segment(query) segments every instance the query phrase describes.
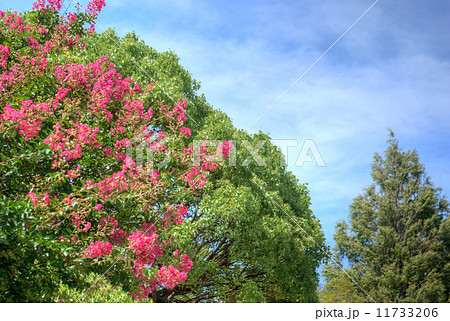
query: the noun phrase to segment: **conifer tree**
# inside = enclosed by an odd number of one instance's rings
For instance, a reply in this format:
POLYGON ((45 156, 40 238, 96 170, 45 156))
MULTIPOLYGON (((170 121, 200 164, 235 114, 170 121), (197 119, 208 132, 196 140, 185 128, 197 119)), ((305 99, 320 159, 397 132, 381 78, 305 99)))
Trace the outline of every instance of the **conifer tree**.
POLYGON ((354 302, 361 301, 371 301, 370 297, 379 302, 445 302, 449 301, 450 273, 449 248, 450 244, 450 225, 448 217, 448 202, 441 195, 441 189, 434 186, 425 171, 424 165, 420 163, 416 150, 403 152, 400 148, 391 130, 387 149, 383 156, 375 154, 372 170, 373 183, 365 189, 363 194, 356 197, 350 207, 350 223, 341 221, 336 226, 334 255, 340 260, 349 264, 347 271, 360 286, 346 282, 343 271, 330 264, 325 267, 327 283, 321 294, 323 302, 335 298, 354 302), (342 293, 338 291, 344 291, 352 294, 351 298, 342 293))

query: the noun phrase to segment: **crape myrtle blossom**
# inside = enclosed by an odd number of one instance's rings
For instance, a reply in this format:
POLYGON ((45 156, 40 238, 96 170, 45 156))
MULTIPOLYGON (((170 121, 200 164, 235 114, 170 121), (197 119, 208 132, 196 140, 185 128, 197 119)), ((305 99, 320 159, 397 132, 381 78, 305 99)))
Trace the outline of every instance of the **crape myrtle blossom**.
POLYGON ((184 134, 186 137, 190 138, 191 136, 191 130, 189 128, 183 127, 181 129, 180 127, 180 132, 184 134))
POLYGON ((62 5, 62 0, 39 0, 33 4, 33 10, 38 10, 45 11, 47 7, 46 5, 46 1, 47 2, 50 8, 54 11, 58 11, 61 9, 62 5))
MULTIPOLYGON (((183 201, 198 192, 208 181, 209 173, 217 168, 218 164, 209 160, 209 155, 215 153, 213 149, 202 148, 200 165, 192 165, 193 146, 185 146, 186 138, 191 138, 191 131, 186 125, 187 99, 181 100, 173 106, 165 105, 155 98, 151 84, 140 85, 120 74, 107 56, 102 56, 87 64, 78 63, 75 58, 63 59, 58 57, 77 56, 70 53, 84 48, 83 37, 88 37, 93 31, 92 22, 105 5, 105 0, 92 0, 84 12, 69 12, 59 15, 62 0, 37 0, 33 6, 36 19, 25 20, 16 13, 0 11, 0 33, 2 39, 19 38, 24 41, 0 45, 0 134, 17 139, 26 152, 17 159, 30 155, 45 160, 45 174, 35 176, 35 184, 17 198, 26 198, 37 215, 40 232, 51 231, 52 235, 60 233, 55 240, 68 253, 60 256, 66 260, 84 260, 86 266, 120 261, 133 279, 133 298, 142 299, 158 288, 171 289, 186 280, 192 267, 192 260, 170 240, 170 231, 185 221, 191 204, 183 201), (155 156, 155 162, 170 157, 171 162, 164 169, 148 172, 139 170, 136 158, 127 154, 129 150, 136 150, 143 143, 155 156), (126 250, 128 256, 120 256, 126 250), (143 140, 134 140, 141 135, 143 140)), ((223 157, 228 158, 232 142, 224 142, 219 146, 223 157)))
POLYGON ((224 142, 219 144, 218 146, 221 151, 223 156, 225 159, 228 158, 230 151, 230 150, 233 146, 232 141, 226 141, 224 142))
POLYGON ((111 253, 113 247, 111 243, 107 242, 96 241, 91 243, 86 251, 84 251, 84 256, 86 257, 87 256, 91 258, 101 257, 110 253, 111 253))

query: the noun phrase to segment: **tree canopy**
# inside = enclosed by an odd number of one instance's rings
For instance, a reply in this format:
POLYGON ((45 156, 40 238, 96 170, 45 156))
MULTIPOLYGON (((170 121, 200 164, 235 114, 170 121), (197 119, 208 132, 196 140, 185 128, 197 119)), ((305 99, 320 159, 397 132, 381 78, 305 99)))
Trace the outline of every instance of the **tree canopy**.
POLYGON ((321 293, 321 300, 327 302, 370 302, 372 297, 376 302, 448 302, 450 289, 450 224, 448 216, 448 203, 426 174, 424 166, 420 162, 416 151, 402 151, 399 147, 392 131, 384 156, 375 154, 372 170, 373 183, 365 189, 363 194, 355 198, 350 207, 350 222, 341 221, 336 226, 334 257, 339 262, 349 263, 346 271, 361 287, 349 281, 349 277, 335 265, 330 262, 325 268, 324 275, 327 282, 321 293))
POLYGON ((0 212, 2 224, 0 235, 0 297, 2 301, 100 301, 102 292, 111 292, 111 300, 125 301, 124 294, 132 293, 134 299, 158 302, 313 302, 317 300, 318 268, 326 253, 320 223, 312 213, 307 189, 282 165, 283 155, 264 132, 253 135, 234 128, 229 117, 206 103, 204 96, 198 95, 199 84, 180 65, 174 52, 160 53, 145 45, 133 32, 120 39, 111 29, 99 35, 94 32, 94 20, 105 3, 101 0, 92 0, 86 11, 59 15, 60 2, 39 0, 32 11, 21 14, 1 11, 0 120, 0 212), (264 164, 253 161, 249 146, 256 146, 261 140, 265 143, 258 152, 264 164), (128 151, 138 150, 143 144, 150 153, 133 157, 128 151), (196 145, 200 144, 199 164, 191 162, 196 145), (139 166, 151 161, 158 167, 148 171, 139 166), (237 165, 229 166, 234 152, 237 165))

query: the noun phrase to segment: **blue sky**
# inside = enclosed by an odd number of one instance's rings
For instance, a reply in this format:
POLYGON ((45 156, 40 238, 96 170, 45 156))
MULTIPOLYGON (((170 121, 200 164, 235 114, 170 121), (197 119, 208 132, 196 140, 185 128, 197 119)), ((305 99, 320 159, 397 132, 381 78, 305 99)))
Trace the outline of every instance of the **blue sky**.
MULTIPOLYGON (((199 93, 204 93, 209 103, 228 114, 236 127, 245 129, 251 133, 261 130, 269 133, 273 139, 298 139, 299 147, 289 149, 289 169, 304 183, 308 183, 312 199, 312 209, 321 222, 328 241, 333 246, 334 223, 347 217, 349 203, 371 182, 370 169, 374 152, 383 153, 388 135, 387 126, 395 132, 402 149, 416 149, 435 185, 443 188, 444 194, 450 194, 450 177, 448 169, 450 155, 450 2, 443 0, 424 1, 412 0, 380 0, 366 16, 312 68, 291 91, 287 94, 252 128, 254 121, 337 39, 375 0, 220 1, 182 0, 140 0, 132 1, 109 0, 98 21, 99 27, 106 29, 112 25, 121 36, 133 30, 149 45, 160 51, 173 50, 179 55, 181 64, 203 85, 199 93), (323 168, 309 162, 302 167, 293 167, 304 139, 313 139, 327 165, 323 168)), ((31 8, 33 1, 0 1, 0 9, 11 8, 20 11, 31 8)))

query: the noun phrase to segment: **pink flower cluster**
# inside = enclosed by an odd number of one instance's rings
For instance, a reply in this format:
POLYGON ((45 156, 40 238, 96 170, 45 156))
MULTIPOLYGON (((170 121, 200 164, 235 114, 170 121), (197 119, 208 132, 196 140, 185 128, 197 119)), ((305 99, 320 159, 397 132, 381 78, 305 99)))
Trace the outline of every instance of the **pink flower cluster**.
POLYGON ((106 148, 103 148, 103 153, 108 156, 110 156, 112 153, 112 149, 108 147, 104 147, 106 148))
POLYGON ((181 257, 181 260, 178 266, 178 268, 180 271, 189 272, 191 269, 193 265, 193 263, 192 261, 187 254, 183 254, 181 257))
MULTIPOLYGON (((38 202, 38 196, 31 192, 27 194, 26 197, 31 199, 32 202, 34 207, 36 207, 38 202)), ((43 206, 46 206, 50 204, 50 196, 46 193, 42 195, 42 200, 44 204, 43 206)))
POLYGON ((103 242, 100 241, 95 241, 97 242, 93 242, 90 244, 88 249, 84 251, 84 257, 96 258, 97 257, 102 257, 103 255, 107 255, 111 253, 112 249, 112 244, 108 242, 101 243, 103 242))
MULTIPOLYGON (((82 153, 82 149, 80 145, 77 145, 74 149, 70 149, 66 150, 59 154, 59 157, 64 158, 68 161, 75 159, 81 158, 82 156, 81 151, 82 153)), ((56 153, 55 155, 57 156, 56 153)))
POLYGON ((44 143, 49 145, 55 152, 62 151, 59 155, 55 154, 55 158, 59 156, 60 158, 65 157, 67 161, 80 158, 82 155, 82 149, 81 145, 88 145, 96 148, 100 147, 100 143, 96 142, 97 137, 96 135, 99 130, 99 127, 91 128, 86 124, 75 124, 73 129, 68 129, 65 131, 61 131, 61 124, 57 123, 54 127, 54 132, 44 140, 44 143), (76 144, 75 149, 69 149, 68 146, 72 145, 76 144))
POLYGON ((41 103, 37 105, 31 100, 25 100, 27 101, 22 101, 20 110, 13 109, 11 105, 7 103, 4 109, 4 113, 0 115, 0 126, 3 125, 3 121, 8 121, 13 124, 17 124, 15 129, 19 129, 19 134, 25 136, 24 139, 26 141, 32 138, 38 134, 42 123, 42 119, 51 113, 52 108, 45 103, 41 103))
POLYGON ((4 91, 7 86, 10 85, 12 86, 13 85, 17 82, 18 82, 22 81, 24 76, 22 71, 21 75, 19 75, 15 74, 12 70, 11 72, 5 71, 0 76, 0 91, 4 91))
POLYGON ((35 72, 38 76, 39 75, 43 74, 45 69, 48 65, 48 60, 43 56, 37 56, 33 58, 32 58, 30 62, 29 62, 33 68, 34 66, 35 72))
POLYGON ((175 268, 171 265, 168 266, 170 267, 164 266, 162 266, 160 270, 155 273, 158 275, 159 279, 159 284, 164 284, 165 288, 169 289, 173 289, 176 285, 182 282, 186 281, 186 276, 187 276, 186 272, 179 271, 179 270, 175 268))
POLYGON ((173 109, 173 113, 174 111, 176 115, 177 113, 177 119, 179 123, 186 121, 186 117, 184 108, 187 108, 187 101, 185 98, 182 103, 182 101, 180 101, 177 103, 173 109), (183 104, 184 102, 184 106, 183 104))
POLYGON ((6 59, 9 57, 10 53, 10 48, 11 47, 7 46, 0 45, 0 67, 4 69, 8 68, 7 67, 7 63, 6 59))
POLYGON ((98 195, 101 199, 105 199, 115 191, 121 192, 128 190, 128 185, 126 177, 123 171, 115 172, 112 177, 108 177, 98 183, 93 185, 94 187, 98 188, 98 195))
POLYGON ((205 186, 205 184, 207 180, 205 175, 201 173, 200 169, 197 167, 193 167, 183 175, 184 180, 189 183, 191 187, 194 187, 198 185, 203 186, 205 186))
POLYGON ((183 127, 181 129, 180 127, 180 132, 186 136, 186 137, 190 138, 191 136, 191 130, 189 128, 183 127))
POLYGON ((116 229, 118 230, 111 229, 111 234, 110 238, 111 242, 115 245, 117 245, 125 243, 128 238, 128 234, 124 231, 121 229, 116 229))
POLYGON ((67 171, 66 176, 67 174, 70 178, 74 179, 77 178, 77 175, 75 171, 71 170, 67 171))
POLYGON ((58 88, 58 92, 56 96, 56 99, 63 102, 68 93, 71 91, 71 88, 67 88, 63 86, 63 87, 58 88))
POLYGON ((69 12, 68 14, 68 18, 69 22, 68 23, 69 25, 73 23, 77 20, 77 15, 69 12))
POLYGON ((34 206, 36 207, 37 205, 37 196, 33 193, 31 192, 27 194, 26 197, 29 198, 27 197, 31 198, 33 205, 34 206))
POLYGON ((102 207, 102 204, 98 204, 94 206, 93 209, 99 211, 101 211, 102 207))
POLYGON ((102 70, 101 63, 104 61, 101 59, 89 64, 85 67, 80 64, 74 64, 62 66, 63 65, 56 65, 54 68, 54 73, 59 83, 64 83, 66 87, 71 88, 75 88, 78 86, 87 86, 91 81, 91 79, 95 79, 101 75, 102 70))
POLYGON ((148 234, 144 233, 141 231, 135 231, 127 238, 130 243, 130 249, 135 250, 134 269, 136 272, 141 273, 145 266, 149 265, 154 263, 156 258, 161 257, 163 253, 162 249, 162 244, 157 241, 158 236, 156 233, 148 234))
POLYGON ((181 224, 183 223, 183 219, 187 214, 187 207, 183 205, 179 205, 175 210, 175 206, 170 205, 164 215, 163 226, 167 227, 169 225, 170 221, 174 222, 177 224, 181 224))
MULTIPOLYGON (((77 135, 77 131, 70 129, 65 132, 61 130, 61 124, 57 123, 54 127, 54 132, 44 140, 44 143, 49 145, 54 152, 62 151, 59 155, 57 154, 54 155, 55 161, 55 167, 57 163, 57 157, 64 158, 68 161, 73 159, 77 159, 82 157, 82 147, 78 144, 72 149, 68 148, 68 146, 73 145, 77 140, 78 136, 74 136, 70 137, 69 132, 73 135, 77 135)), ((83 133, 81 137, 81 142, 90 142, 90 140, 83 139, 83 133)))
POLYGON ((105 0, 92 0, 88 5, 86 10, 86 14, 87 13, 95 17, 97 17, 99 12, 100 12, 105 5, 105 0))
POLYGON ((92 145, 98 148, 100 145, 100 143, 96 142, 97 138, 97 133, 100 129, 98 127, 92 128, 90 127, 86 124, 80 124, 76 123, 75 125, 75 129, 69 129, 68 128, 67 133, 75 137, 78 143, 83 144, 92 145))
MULTIPOLYGON (((114 64, 105 62, 110 58, 107 56, 103 56, 93 63, 89 63, 86 67, 80 64, 72 64, 55 66, 55 75, 59 82, 66 84, 64 88, 60 88, 58 98, 63 99, 70 88, 82 88, 90 93, 90 112, 96 114, 100 117, 102 115, 106 116, 107 120, 111 120, 112 116, 111 112, 107 108, 109 103, 122 101, 126 95, 130 95, 134 92, 130 87, 131 79, 127 78, 122 80, 122 75, 117 72, 114 68, 114 64)), ((142 102, 136 101, 129 101, 126 105, 124 113, 129 118, 134 114, 138 114, 148 120, 150 113, 143 113, 143 108, 142 102), (132 113, 125 113, 129 111, 132 113)))
POLYGON ((201 164, 201 171, 210 171, 218 167, 217 163, 212 163, 214 162, 208 160, 206 161, 205 162, 201 164))
POLYGON ((32 26, 28 24, 24 25, 22 17, 18 16, 16 12, 6 15, 4 11, 0 11, 0 16, 3 21, 5 25, 5 27, 9 27, 10 28, 5 28, 5 30, 9 29, 12 32, 17 33, 15 34, 23 33, 28 30, 32 30, 32 26))
POLYGON ((38 0, 37 2, 33 3, 33 10, 40 10, 44 11, 46 7, 46 2, 48 2, 50 8, 55 12, 60 10, 62 6, 61 1, 62 0, 38 0))
POLYGON ((132 116, 138 116, 138 118, 147 121, 151 118, 152 114, 152 110, 150 108, 149 113, 144 113, 145 108, 143 102, 139 101, 127 101, 124 106, 124 109, 129 112, 123 112, 124 117, 122 122, 130 120, 132 116))
POLYGON ((158 155, 162 153, 164 154, 166 152, 167 148, 168 147, 163 144, 155 141, 156 142, 152 142, 150 146, 148 147, 152 150, 158 155))
POLYGON ((224 141, 223 143, 219 143, 218 147, 222 152, 223 157, 226 159, 228 158, 230 151, 230 150, 233 146, 232 141, 224 141))
POLYGON ((43 196, 43 200, 45 205, 49 205, 50 201, 50 199, 49 195, 45 193, 43 196))
MULTIPOLYGON (((118 223, 118 221, 113 217, 106 217, 108 218, 104 218, 100 219, 99 223, 99 227, 101 228, 109 226, 112 227, 117 227, 118 223)), ((113 230, 111 230, 111 233, 113 233, 113 230)))
POLYGON ((80 220, 80 217, 77 211, 73 211, 70 215, 69 213, 69 217, 72 221, 72 225, 78 227, 76 228, 80 228, 80 227, 82 223, 80 220))

